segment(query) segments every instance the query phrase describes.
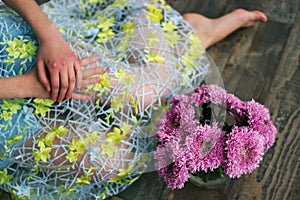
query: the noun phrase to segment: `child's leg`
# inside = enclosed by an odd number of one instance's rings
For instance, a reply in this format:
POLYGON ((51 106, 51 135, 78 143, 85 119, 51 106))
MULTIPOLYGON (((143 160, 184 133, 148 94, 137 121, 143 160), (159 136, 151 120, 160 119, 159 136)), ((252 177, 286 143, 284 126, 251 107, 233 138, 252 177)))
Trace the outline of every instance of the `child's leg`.
POLYGON ((199 14, 193 13, 188 13, 183 15, 183 18, 190 23, 190 24, 196 31, 200 39, 203 43, 204 48, 207 48, 222 40, 230 34, 240 28, 245 27, 255 26, 259 22, 267 22, 267 18, 266 15, 259 11, 249 11, 242 9, 237 9, 230 13, 218 18, 214 19, 210 19, 203 16, 199 14))

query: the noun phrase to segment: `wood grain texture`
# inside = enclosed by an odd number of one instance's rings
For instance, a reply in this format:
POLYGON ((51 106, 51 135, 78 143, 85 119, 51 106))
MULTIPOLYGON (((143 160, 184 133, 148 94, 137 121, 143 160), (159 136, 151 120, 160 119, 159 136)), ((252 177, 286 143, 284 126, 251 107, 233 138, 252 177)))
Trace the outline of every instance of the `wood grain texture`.
MULTIPOLYGON (((145 174, 125 191, 116 196, 109 198, 111 200, 216 200, 300 200, 300 97, 300 0, 182 0, 168 0, 180 13, 195 12, 214 18, 229 12, 237 8, 243 8, 251 10, 263 10, 267 15, 270 21, 265 24, 260 24, 254 27, 239 30, 228 37, 223 41, 210 48, 208 52, 215 62, 221 72, 227 90, 244 100, 254 99, 266 105, 270 110, 272 120, 277 127, 278 133, 275 145, 266 154, 259 168, 254 171, 251 175, 247 175, 215 188, 201 189, 189 183, 181 190, 169 190, 156 172, 150 172, 145 174)), ((10 199, 8 193, 0 192, 0 200, 10 199)))
MULTIPOLYGON (((299 178, 300 134, 299 130, 300 126, 300 77, 300 40, 299 36, 300 30, 299 12, 294 24, 289 29, 289 24, 280 22, 276 25, 271 23, 272 26, 278 26, 282 28, 278 29, 274 28, 270 30, 281 30, 274 34, 279 41, 273 41, 272 36, 264 41, 271 40, 270 48, 266 49, 262 56, 266 59, 263 70, 265 75, 265 80, 258 80, 263 83, 262 92, 256 91, 251 93, 260 99, 270 110, 274 122, 278 130, 278 134, 276 143, 272 149, 268 152, 259 168, 249 176, 244 177, 236 181, 227 188, 228 195, 228 199, 300 199, 299 192, 299 178), (269 69, 271 64, 273 69, 269 69), (283 38, 287 39, 285 43, 283 38)), ((256 59, 254 63, 261 62, 260 59, 256 59)), ((256 46, 252 47, 256 50, 256 46)), ((253 54, 253 51, 248 52, 253 54)))
MULTIPOLYGON (((212 199, 221 200, 225 199, 248 200, 300 200, 300 169, 299 165, 300 151, 300 114, 300 33, 299 0, 284 1, 276 0, 265 1, 255 0, 215 1, 211 0, 201 1, 201 8, 189 8, 183 0, 177 4, 186 5, 179 10, 183 13, 187 11, 197 12, 212 17, 217 17, 236 8, 245 8, 251 10, 263 10, 268 16, 269 22, 265 24, 260 24, 254 27, 240 30, 208 50, 208 51, 220 70, 227 90, 244 100, 254 99, 266 105, 270 110, 272 120, 278 129, 278 133, 275 145, 266 154, 259 168, 250 175, 234 180, 218 188, 200 189, 188 183, 184 189, 171 191, 166 188, 163 196, 153 196, 153 188, 158 187, 159 181, 153 181, 142 187, 137 182, 125 192, 118 195, 124 199, 131 200, 128 195, 133 188, 141 191, 138 195, 134 196, 134 200, 142 199, 157 200, 191 200, 212 199), (168 195, 164 194, 169 191, 168 195)), ((141 180, 147 182, 150 177, 142 177, 141 180)), ((199 5, 193 0, 191 6, 199 5)), ((154 172, 152 178, 157 176, 154 172)))

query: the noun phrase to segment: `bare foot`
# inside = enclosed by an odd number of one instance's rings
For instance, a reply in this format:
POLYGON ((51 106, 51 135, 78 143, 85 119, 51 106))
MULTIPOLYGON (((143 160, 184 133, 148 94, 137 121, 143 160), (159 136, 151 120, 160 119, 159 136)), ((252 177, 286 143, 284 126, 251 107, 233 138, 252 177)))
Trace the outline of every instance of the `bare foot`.
POLYGON ((259 11, 249 11, 242 9, 237 9, 232 12, 221 17, 214 19, 210 19, 203 16, 199 14, 193 13, 188 13, 183 15, 183 17, 196 31, 199 37, 202 42, 205 49, 220 41, 236 30, 243 27, 250 27, 255 25, 260 22, 267 23, 267 18, 265 14, 259 11))

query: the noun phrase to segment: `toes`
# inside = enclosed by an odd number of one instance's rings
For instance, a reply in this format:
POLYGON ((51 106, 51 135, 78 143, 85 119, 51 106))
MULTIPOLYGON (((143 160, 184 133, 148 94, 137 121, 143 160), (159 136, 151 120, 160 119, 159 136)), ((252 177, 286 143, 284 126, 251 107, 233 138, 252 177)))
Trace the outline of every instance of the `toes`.
POLYGON ((260 21, 264 23, 268 21, 268 20, 267 16, 263 13, 259 11, 253 11, 253 13, 255 13, 260 21))

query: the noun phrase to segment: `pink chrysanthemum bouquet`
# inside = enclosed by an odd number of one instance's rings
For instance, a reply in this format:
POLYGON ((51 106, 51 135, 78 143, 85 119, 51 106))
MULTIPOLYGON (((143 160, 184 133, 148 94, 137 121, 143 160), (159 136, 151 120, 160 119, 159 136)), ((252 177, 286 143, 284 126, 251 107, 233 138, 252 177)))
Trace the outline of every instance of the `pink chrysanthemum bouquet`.
POLYGON ((250 173, 259 166, 265 152, 271 147, 275 140, 276 130, 270 119, 269 111, 262 105, 254 101, 243 102, 232 94, 228 94, 225 90, 215 85, 202 85, 194 90, 192 94, 174 96, 171 101, 169 109, 165 111, 157 122, 157 126, 156 137, 159 143, 154 155, 158 171, 170 188, 182 188, 190 175, 201 172, 206 173, 217 169, 231 178, 236 178, 244 174, 250 173))

